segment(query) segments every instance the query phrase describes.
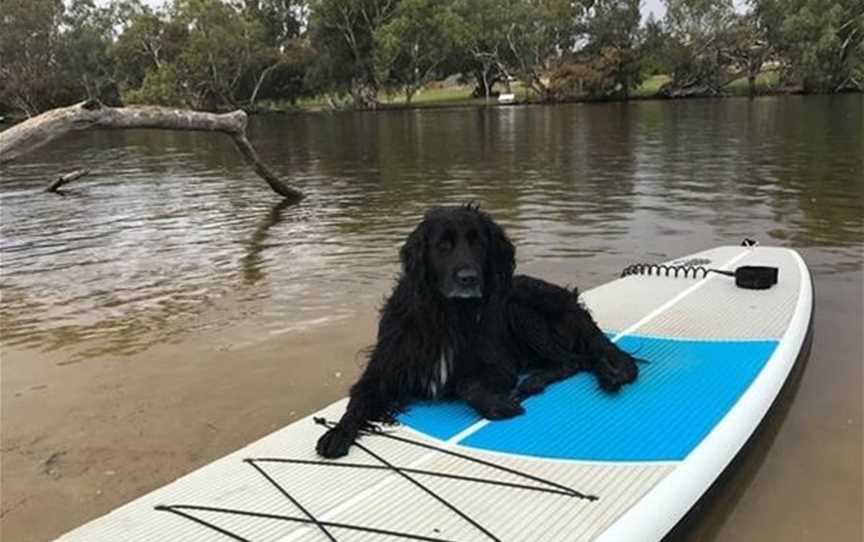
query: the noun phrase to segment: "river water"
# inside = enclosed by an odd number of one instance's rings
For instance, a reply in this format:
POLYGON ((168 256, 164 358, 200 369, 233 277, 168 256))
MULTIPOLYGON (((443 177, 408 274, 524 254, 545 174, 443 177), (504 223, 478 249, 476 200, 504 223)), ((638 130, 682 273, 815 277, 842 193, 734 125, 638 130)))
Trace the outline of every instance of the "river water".
POLYGON ((370 313, 389 289, 397 269, 397 248, 428 205, 476 201, 504 225, 516 243, 519 270, 586 289, 612 279, 629 263, 660 260, 747 238, 800 249, 815 276, 817 307, 815 348, 797 389, 731 484, 680 536, 711 540, 756 539, 764 532, 772 539, 860 539, 862 526, 861 405, 862 357, 862 252, 864 248, 864 100, 860 95, 703 100, 261 116, 251 120, 251 138, 265 162, 309 195, 299 206, 285 206, 241 160, 226 137, 206 134, 135 131, 76 133, 0 171, 1 340, 18 351, 49 352, 74 365, 97 356, 127 356, 206 330, 231 334, 236 343, 251 343, 370 313), (94 173, 70 185, 63 197, 40 192, 56 174, 87 167, 94 173))

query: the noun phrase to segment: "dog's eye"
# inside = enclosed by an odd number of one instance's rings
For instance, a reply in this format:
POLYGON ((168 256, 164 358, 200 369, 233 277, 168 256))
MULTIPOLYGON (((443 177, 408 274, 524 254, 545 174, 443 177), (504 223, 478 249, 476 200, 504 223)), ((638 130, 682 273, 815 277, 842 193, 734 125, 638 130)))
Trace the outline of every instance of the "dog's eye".
POLYGON ((472 245, 477 244, 482 244, 483 241, 477 230, 471 230, 467 233, 466 238, 467 242, 472 245))

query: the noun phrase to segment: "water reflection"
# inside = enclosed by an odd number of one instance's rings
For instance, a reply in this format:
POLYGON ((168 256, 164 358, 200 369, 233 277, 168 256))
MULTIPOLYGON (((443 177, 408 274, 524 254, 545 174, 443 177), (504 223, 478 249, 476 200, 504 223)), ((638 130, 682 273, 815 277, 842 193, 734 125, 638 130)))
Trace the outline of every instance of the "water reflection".
POLYGON ((284 199, 273 204, 271 209, 255 228, 248 245, 248 249, 241 261, 244 282, 248 285, 254 285, 267 275, 263 268, 265 263, 263 256, 265 250, 277 246, 270 241, 270 229, 283 220, 283 214, 294 205, 288 200, 284 199))
POLYGON ((864 110, 861 96, 713 100, 412 111, 259 117, 252 122, 252 136, 264 159, 310 195, 299 207, 281 204, 239 158, 227 139, 200 134, 138 131, 78 133, 0 173, 2 292, 1 318, 3 343, 66 351, 71 362, 93 354, 134 352, 184 333, 250 321, 264 335, 365 310, 378 303, 397 270, 396 248, 428 205, 478 200, 504 224, 517 242, 519 264, 558 280, 590 285, 614 278, 614 271, 633 261, 658 259, 752 236, 766 242, 799 247, 822 246, 830 257, 813 265, 818 274, 860 268, 864 233, 864 110), (56 173, 86 167, 93 169, 92 175, 68 187, 68 198, 39 193, 56 173))

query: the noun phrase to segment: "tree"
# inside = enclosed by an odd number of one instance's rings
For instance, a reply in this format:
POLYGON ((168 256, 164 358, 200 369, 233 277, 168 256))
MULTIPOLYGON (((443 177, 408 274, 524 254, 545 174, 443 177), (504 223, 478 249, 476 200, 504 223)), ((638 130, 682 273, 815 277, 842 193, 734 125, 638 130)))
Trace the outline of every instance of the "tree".
POLYGON ((543 75, 550 67, 555 58, 574 47, 578 24, 585 13, 582 3, 565 0, 508 0, 500 5, 507 13, 507 26, 504 34, 507 47, 506 61, 511 71, 530 89, 543 100, 548 100, 554 97, 543 75))
POLYGON ((404 91, 406 103, 410 103, 415 93, 435 75, 437 71, 451 54, 458 38, 458 20, 451 1, 445 0, 402 0, 396 8, 391 19, 374 31, 375 53, 375 66, 378 80, 399 87, 404 91))
MULTIPOLYGON (((622 49, 611 47, 605 47, 597 51, 593 51, 590 55, 583 52, 564 56, 550 77, 549 88, 558 99, 576 98, 584 96, 592 98, 605 98, 617 96, 625 96, 627 87, 621 84, 621 67, 633 63, 626 57, 622 57, 623 53, 622 49)), ((631 72, 638 75, 638 68, 631 72)))
POLYGON ((650 75, 666 74, 671 73, 672 70, 665 52, 667 48, 668 37, 661 21, 656 18, 653 13, 650 13, 643 27, 640 32, 640 45, 639 49, 642 65, 643 73, 650 75))
POLYGON ((58 53, 60 46, 60 24, 63 14, 63 0, 4 0, 0 14, 0 101, 31 116, 68 98, 71 93, 61 80, 58 65, 58 53))
POLYGON ((110 54, 114 36, 115 12, 112 6, 100 7, 92 0, 71 0, 61 20, 63 30, 60 35, 57 66, 61 70, 60 77, 76 88, 76 93, 89 99, 98 98, 114 104, 120 100, 114 77, 113 59, 110 54))
POLYGON ((826 91, 833 92, 849 88, 864 90, 864 5, 858 0, 751 0, 755 15, 763 26, 770 42, 788 62, 790 75, 797 78, 805 91, 826 91))
POLYGON ((605 72, 603 79, 607 82, 594 95, 628 97, 630 92, 642 83, 642 67, 638 48, 639 26, 641 19, 640 0, 596 0, 589 8, 585 25, 588 42, 583 49, 584 54, 594 57, 605 72))
POLYGON ((260 28, 263 44, 251 62, 243 82, 244 92, 248 99, 248 107, 254 108, 258 99, 287 97, 293 102, 300 96, 307 93, 302 81, 313 59, 311 51, 301 36, 304 21, 308 17, 306 0, 244 0, 242 11, 245 17, 260 28))
POLYGON ((322 92, 349 93, 356 107, 376 107, 378 103, 378 93, 381 87, 375 68, 375 32, 392 18, 398 0, 311 0, 309 6, 309 31, 311 45, 315 53, 315 61, 310 71, 310 84, 322 92))
MULTIPOLYGON (((111 54, 115 68, 115 77, 123 91, 140 89, 149 74, 162 72, 154 78, 163 79, 176 77, 176 70, 167 68, 174 63, 182 51, 188 38, 189 30, 178 21, 170 19, 167 13, 154 10, 136 0, 122 0, 114 4, 119 32, 111 50, 111 54)), ((175 94, 175 88, 169 94, 175 94)), ((162 103, 160 100, 152 103, 162 103)))
POLYGON ((308 19, 308 6, 306 0, 242 0, 242 11, 244 15, 255 21, 263 27, 262 39, 267 46, 278 47, 299 37, 303 28, 304 21, 308 19))
POLYGON ((575 25, 576 42, 582 46, 576 51, 563 54, 550 77, 550 89, 557 98, 565 99, 586 96, 592 98, 625 97, 642 82, 642 68, 638 51, 640 13, 638 0, 596 0, 586 2, 584 10, 575 25))
POLYGON ((669 33, 667 52, 672 69, 672 95, 703 94, 718 94, 729 81, 725 76, 733 60, 723 52, 728 44, 730 30, 735 19, 735 11, 731 0, 666 0, 666 13, 664 24, 669 33))
POLYGON ((193 96, 195 107, 211 109, 223 105, 238 108, 244 98, 240 93, 243 81, 249 67, 258 62, 265 49, 263 41, 264 30, 258 22, 243 16, 235 4, 230 4, 217 0, 176 0, 173 9, 173 18, 185 27, 191 29, 182 51, 176 61, 176 68, 185 90, 193 96))
POLYGON ((455 0, 453 8, 458 22, 454 36, 455 41, 453 58, 449 59, 451 71, 472 74, 475 81, 474 97, 492 97, 494 84, 502 81, 509 82, 510 70, 505 64, 508 50, 506 35, 510 20, 506 5, 502 6, 498 0, 455 0))
POLYGON ((768 40, 767 32, 753 12, 741 15, 737 15, 730 28, 727 47, 724 53, 739 70, 747 77, 748 85, 748 92, 751 97, 756 95, 756 78, 762 71, 764 65, 772 56, 773 50, 768 40))

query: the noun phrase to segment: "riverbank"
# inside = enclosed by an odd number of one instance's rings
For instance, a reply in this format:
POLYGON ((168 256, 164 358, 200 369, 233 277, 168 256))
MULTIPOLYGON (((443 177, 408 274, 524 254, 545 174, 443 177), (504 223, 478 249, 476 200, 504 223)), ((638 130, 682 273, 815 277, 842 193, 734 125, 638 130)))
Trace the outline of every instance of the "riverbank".
MULTIPOLYGON (((554 102, 540 102, 528 88, 518 82, 512 84, 511 89, 515 99, 511 102, 499 104, 497 96, 489 99, 472 97, 473 85, 457 85, 444 88, 434 87, 421 89, 408 104, 403 94, 383 94, 379 108, 384 110, 399 109, 418 109, 444 107, 482 107, 492 105, 544 104, 548 105, 557 103, 650 100, 666 100, 673 99, 661 93, 661 89, 671 81, 671 77, 664 75, 648 76, 627 98, 596 99, 586 96, 576 96, 554 102)), ((335 109, 353 109, 350 105, 334 108, 323 96, 301 100, 294 104, 277 101, 268 101, 263 103, 260 113, 278 113, 304 111, 331 111, 335 109)), ((795 94, 796 90, 779 86, 779 78, 775 72, 766 72, 758 76, 756 82, 756 95, 761 96, 795 94)), ((742 97, 749 95, 747 79, 742 77, 733 81, 724 88, 724 94, 718 95, 694 94, 686 98, 709 98, 742 97)))
MULTIPOLYGON (((728 84, 720 95, 695 93, 684 96, 671 97, 661 93, 661 89, 672 79, 666 75, 654 75, 647 78, 626 98, 597 99, 586 96, 576 96, 552 102, 542 102, 527 88, 519 82, 511 84, 514 100, 501 104, 496 96, 488 99, 472 97, 473 85, 459 85, 442 88, 431 87, 418 91, 409 104, 401 93, 383 94, 377 110, 394 110, 438 108, 504 106, 533 104, 538 105, 553 105, 563 103, 599 103, 613 101, 660 100, 750 97, 747 79, 742 77, 728 84)), ((327 112, 356 109, 347 103, 334 105, 323 96, 299 100, 295 103, 279 100, 265 100, 253 109, 246 111, 252 114, 277 114, 307 112, 327 112)), ((776 72, 765 72, 756 78, 756 97, 800 94, 802 89, 795 87, 781 87, 776 72)), ((5 115, 5 127, 27 119, 25 115, 14 112, 10 112, 5 115)), ((0 131, 4 124, 0 122, 0 131)))

